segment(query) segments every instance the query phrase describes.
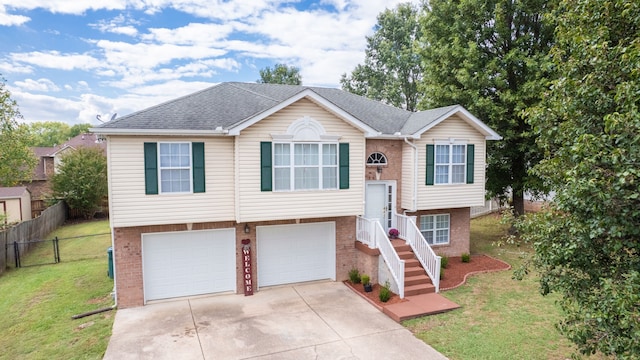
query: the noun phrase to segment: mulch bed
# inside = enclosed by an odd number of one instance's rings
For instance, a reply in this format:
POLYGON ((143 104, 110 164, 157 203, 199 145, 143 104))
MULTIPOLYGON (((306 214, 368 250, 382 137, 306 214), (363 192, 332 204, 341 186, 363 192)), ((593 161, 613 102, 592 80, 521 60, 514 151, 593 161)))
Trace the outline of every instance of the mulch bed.
MULTIPOLYGON (((461 257, 449 257, 448 267, 444 269, 444 276, 440 282, 440 290, 443 291, 456 288, 464 284, 469 276, 482 273, 506 270, 511 269, 510 265, 504 262, 486 255, 473 255, 470 262, 464 264, 461 260, 461 257)), ((397 294, 393 293, 389 301, 384 303, 379 300, 379 291, 381 287, 379 284, 374 284, 372 292, 365 292, 363 288, 362 284, 351 284, 350 281, 344 281, 348 286, 373 303, 380 307, 406 301, 406 299, 401 299, 397 294)))

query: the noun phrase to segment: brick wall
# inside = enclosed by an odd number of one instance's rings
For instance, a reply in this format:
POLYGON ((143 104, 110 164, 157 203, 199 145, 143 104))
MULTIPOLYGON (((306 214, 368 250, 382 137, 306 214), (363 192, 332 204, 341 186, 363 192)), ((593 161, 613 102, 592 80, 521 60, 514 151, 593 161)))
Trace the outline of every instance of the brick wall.
MULTIPOLYGON (((348 271, 356 266, 355 233, 355 217, 337 217, 333 218, 303 219, 298 222, 294 220, 261 222, 253 222, 249 224, 249 233, 245 233, 245 224, 232 222, 200 223, 192 225, 192 230, 199 230, 223 228, 236 228, 236 270, 237 276, 236 293, 244 293, 242 239, 250 239, 252 262, 252 281, 256 292, 258 282, 256 240, 256 227, 260 226, 335 221, 336 225, 336 281, 342 281, 348 279, 348 271)), ((173 231, 187 231, 187 224, 174 224, 170 225, 118 228, 114 229, 114 254, 116 277, 116 288, 119 308, 124 308, 144 305, 142 266, 141 237, 142 233, 168 232, 173 231)))
POLYGON ((387 165, 380 165, 381 171, 378 179, 377 174, 377 166, 366 166, 365 175, 366 180, 396 180, 396 208, 400 210, 401 198, 402 153, 403 142, 398 140, 367 140, 366 149, 366 157, 375 152, 383 153, 387 159, 387 165))
POLYGON ((413 213, 407 213, 411 216, 417 216, 416 222, 419 228, 419 219, 420 215, 450 214, 450 241, 448 245, 432 245, 433 250, 440 256, 459 256, 464 253, 469 253, 470 249, 470 207, 465 208, 447 209, 420 211, 413 213))

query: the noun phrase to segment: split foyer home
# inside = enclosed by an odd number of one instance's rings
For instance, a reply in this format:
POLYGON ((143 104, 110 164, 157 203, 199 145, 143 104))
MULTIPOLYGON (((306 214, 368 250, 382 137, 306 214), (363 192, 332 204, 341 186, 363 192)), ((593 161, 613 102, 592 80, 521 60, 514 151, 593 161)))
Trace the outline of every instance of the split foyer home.
POLYGON ((499 140, 501 136, 459 105, 412 113, 337 89, 301 86, 248 83, 225 83, 107 122, 92 130, 107 141, 110 222, 112 228, 116 299, 119 307, 139 306, 154 300, 195 295, 226 292, 251 294, 263 287, 316 280, 346 281, 350 269, 356 268, 378 282, 390 281, 393 291, 403 296, 415 291, 438 291, 440 255, 455 256, 469 251, 470 207, 484 205, 486 140, 499 140), (389 239, 389 229, 398 229, 399 239, 389 239))

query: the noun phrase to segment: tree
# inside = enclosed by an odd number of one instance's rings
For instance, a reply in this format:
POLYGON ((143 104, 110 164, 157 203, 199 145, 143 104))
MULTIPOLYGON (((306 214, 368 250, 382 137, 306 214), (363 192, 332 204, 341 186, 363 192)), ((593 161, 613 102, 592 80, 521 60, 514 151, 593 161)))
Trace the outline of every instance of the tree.
POLYGON ((38 160, 29 147, 29 135, 25 127, 18 124, 17 120, 22 118, 16 102, 11 99, 10 93, 5 87, 4 79, 0 79, 0 186, 15 186, 18 182, 30 179, 38 160))
POLYGON ((33 142, 29 145, 39 147, 51 147, 62 144, 72 138, 80 134, 87 132, 91 125, 92 124, 77 124, 70 127, 67 123, 61 122, 35 122, 27 125, 29 131, 32 135, 33 142))
POLYGON ((547 56, 553 41, 554 25, 544 17, 555 7, 555 1, 539 0, 522 1, 500 0, 474 0, 466 1, 432 0, 421 22, 422 26, 421 52, 425 67, 424 87, 425 97, 420 107, 433 107, 460 104, 484 121, 502 136, 504 140, 488 143, 487 189, 490 194, 504 196, 511 191, 516 214, 524 214, 524 194, 526 190, 534 192, 545 189, 537 176, 529 174, 528 170, 540 160, 541 155, 536 146, 535 139, 523 111, 538 103, 550 73, 547 56))
POLYGON ((350 75, 342 74, 340 82, 344 90, 414 112, 421 97, 417 87, 423 76, 423 67, 416 46, 416 40, 420 38, 419 13, 418 9, 409 3, 405 3, 392 10, 388 9, 378 15, 374 35, 366 38, 365 63, 357 65, 350 75))
POLYGON ((62 157, 58 171, 52 178, 52 189, 54 198, 65 200, 71 209, 76 209, 80 211, 86 219, 93 217, 103 198, 107 196, 108 185, 107 184, 107 164, 105 155, 101 149, 94 147, 81 147, 76 150, 70 152, 62 157))
POLYGON ((293 85, 302 85, 302 80, 299 68, 292 66, 288 66, 284 64, 276 64, 273 68, 267 67, 260 70, 260 79, 256 81, 259 83, 282 84, 293 85))
POLYGON ((546 157, 533 169, 556 193, 550 209, 520 223, 523 239, 534 244, 535 252, 533 263, 541 272, 541 290, 544 295, 555 291, 561 295, 560 303, 565 314, 558 328, 586 354, 598 351, 621 358, 640 358, 640 70, 640 3, 633 0, 563 0, 557 15, 559 24, 552 54, 553 63, 561 76, 551 84, 541 104, 530 111, 532 125, 546 157))

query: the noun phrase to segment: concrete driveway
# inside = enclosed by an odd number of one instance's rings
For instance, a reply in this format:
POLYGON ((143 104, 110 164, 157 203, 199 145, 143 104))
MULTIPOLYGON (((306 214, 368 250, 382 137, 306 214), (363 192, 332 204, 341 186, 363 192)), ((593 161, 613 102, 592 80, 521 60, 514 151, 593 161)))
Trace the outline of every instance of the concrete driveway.
POLYGON ((331 359, 447 359, 442 355, 416 338, 406 329, 383 314, 340 282, 318 282, 264 289, 249 297, 233 294, 184 299, 153 304, 138 308, 117 310, 111 338, 104 359, 331 359))

